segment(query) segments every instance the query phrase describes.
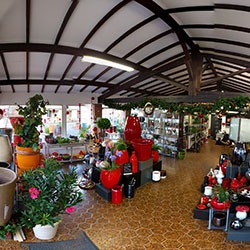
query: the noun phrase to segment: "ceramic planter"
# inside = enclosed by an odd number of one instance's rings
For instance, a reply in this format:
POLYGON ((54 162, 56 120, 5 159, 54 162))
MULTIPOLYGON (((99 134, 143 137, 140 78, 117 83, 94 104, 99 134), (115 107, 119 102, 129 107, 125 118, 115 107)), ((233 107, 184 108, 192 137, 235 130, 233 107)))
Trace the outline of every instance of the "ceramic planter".
POLYGON ((33 231, 36 238, 43 240, 49 240, 55 237, 56 234, 58 229, 59 222, 55 222, 57 223, 54 223, 54 227, 50 226, 52 225, 47 225, 43 226, 39 224, 34 227, 33 226, 33 231))
POLYGON ((24 147, 16 146, 16 157, 18 168, 22 170, 21 171, 37 168, 40 162, 40 151, 34 152, 35 151, 31 148, 28 148, 24 147))
POLYGON ((159 152, 156 150, 152 150, 151 153, 152 159, 153 157, 153 162, 157 162, 159 159, 159 152))
POLYGON ((101 183, 102 183, 105 188, 110 189, 117 185, 120 180, 121 172, 119 168, 115 168, 117 169, 109 170, 102 170, 100 176, 101 183))
POLYGON ((132 140, 132 144, 137 157, 139 161, 144 161, 148 160, 151 156, 151 150, 153 143, 153 141, 148 139, 144 139, 138 138, 140 139, 136 139, 132 140))
POLYGON ((120 151, 122 154, 120 156, 115 159, 115 163, 118 165, 123 165, 129 162, 129 155, 127 150, 117 150, 116 153, 116 155, 119 155, 120 151))
POLYGON ((14 202, 14 198, 16 185, 17 176, 15 172, 11 170, 6 168, 0 167, 0 217, 0 226, 2 226, 7 223, 10 219, 12 214, 12 210, 14 202))
POLYGON ((221 210, 225 210, 229 208, 230 208, 230 201, 228 200, 224 202, 218 202, 218 200, 216 196, 215 198, 211 199, 211 206, 215 209, 221 210))

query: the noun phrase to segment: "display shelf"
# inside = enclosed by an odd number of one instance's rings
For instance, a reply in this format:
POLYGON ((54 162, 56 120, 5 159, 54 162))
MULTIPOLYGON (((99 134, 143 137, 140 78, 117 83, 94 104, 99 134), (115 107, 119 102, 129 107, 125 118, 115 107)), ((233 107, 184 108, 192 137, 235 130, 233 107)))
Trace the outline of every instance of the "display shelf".
POLYGON ((154 143, 162 147, 162 150, 160 150, 160 154, 165 156, 176 157, 178 152, 177 143, 179 138, 180 122, 179 115, 176 113, 168 113, 160 110, 156 110, 156 111, 152 117, 145 117, 145 121, 141 123, 142 131, 142 138, 153 139, 154 143))
POLYGON ((65 160, 61 159, 59 161, 63 163, 83 161, 83 153, 87 153, 86 152, 87 145, 84 143, 76 142, 57 144, 50 144, 45 142, 44 145, 44 151, 45 157, 50 157, 54 151, 55 152, 59 154, 57 155, 69 154, 70 156, 69 160, 65 160), (81 152, 81 155, 78 154, 81 152))

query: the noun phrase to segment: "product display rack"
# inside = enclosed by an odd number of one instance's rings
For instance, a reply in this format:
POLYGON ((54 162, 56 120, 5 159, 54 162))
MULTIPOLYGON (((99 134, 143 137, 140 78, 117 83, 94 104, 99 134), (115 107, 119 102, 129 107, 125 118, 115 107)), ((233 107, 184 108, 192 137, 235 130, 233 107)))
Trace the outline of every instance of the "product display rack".
POLYGON ((145 117, 145 121, 141 122, 142 132, 142 138, 153 139, 155 144, 161 146, 160 154, 166 156, 173 157, 177 157, 178 149, 177 144, 179 137, 179 133, 180 121, 178 113, 168 113, 160 110, 156 110, 152 116, 145 117))
POLYGON ((200 146, 207 140, 208 134, 208 120, 203 119, 199 119, 197 122, 197 119, 193 119, 191 115, 186 115, 188 116, 184 116, 184 127, 185 135, 187 143, 187 150, 197 152, 201 151, 200 150, 200 146))
POLYGON ((81 151, 85 153, 86 153, 87 146, 85 143, 75 142, 66 143, 58 144, 60 143, 54 144, 50 144, 45 142, 44 145, 44 153, 45 157, 47 157, 51 156, 53 152, 55 152, 59 154, 57 155, 69 154, 70 156, 71 157, 67 160, 60 159, 62 160, 59 161, 64 162, 73 162, 82 161, 84 156, 83 154, 79 155, 80 150, 81 151))

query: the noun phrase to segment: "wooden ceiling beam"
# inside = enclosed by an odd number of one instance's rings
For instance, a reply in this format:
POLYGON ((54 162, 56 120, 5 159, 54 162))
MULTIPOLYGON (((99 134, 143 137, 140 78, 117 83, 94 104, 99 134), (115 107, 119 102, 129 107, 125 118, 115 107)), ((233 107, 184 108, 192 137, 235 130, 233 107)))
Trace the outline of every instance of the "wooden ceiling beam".
POLYGON ((235 72, 233 72, 227 75, 225 75, 215 78, 212 80, 202 82, 202 86, 204 86, 217 82, 230 77, 237 75, 239 75, 245 72, 250 72, 250 68, 244 68, 246 69, 239 70, 235 72))

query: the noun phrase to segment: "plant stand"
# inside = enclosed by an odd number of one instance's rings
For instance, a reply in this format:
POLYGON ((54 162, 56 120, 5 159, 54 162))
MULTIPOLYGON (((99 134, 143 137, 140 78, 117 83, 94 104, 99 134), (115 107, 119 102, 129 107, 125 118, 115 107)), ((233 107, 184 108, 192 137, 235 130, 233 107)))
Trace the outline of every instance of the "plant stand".
POLYGON ((209 210, 209 216, 208 229, 210 230, 214 229, 218 229, 226 231, 228 230, 229 216, 229 208, 224 210, 216 209, 215 209, 211 207, 209 210), (225 212, 226 214, 226 221, 225 226, 214 226, 212 223, 213 217, 215 212, 225 212))

